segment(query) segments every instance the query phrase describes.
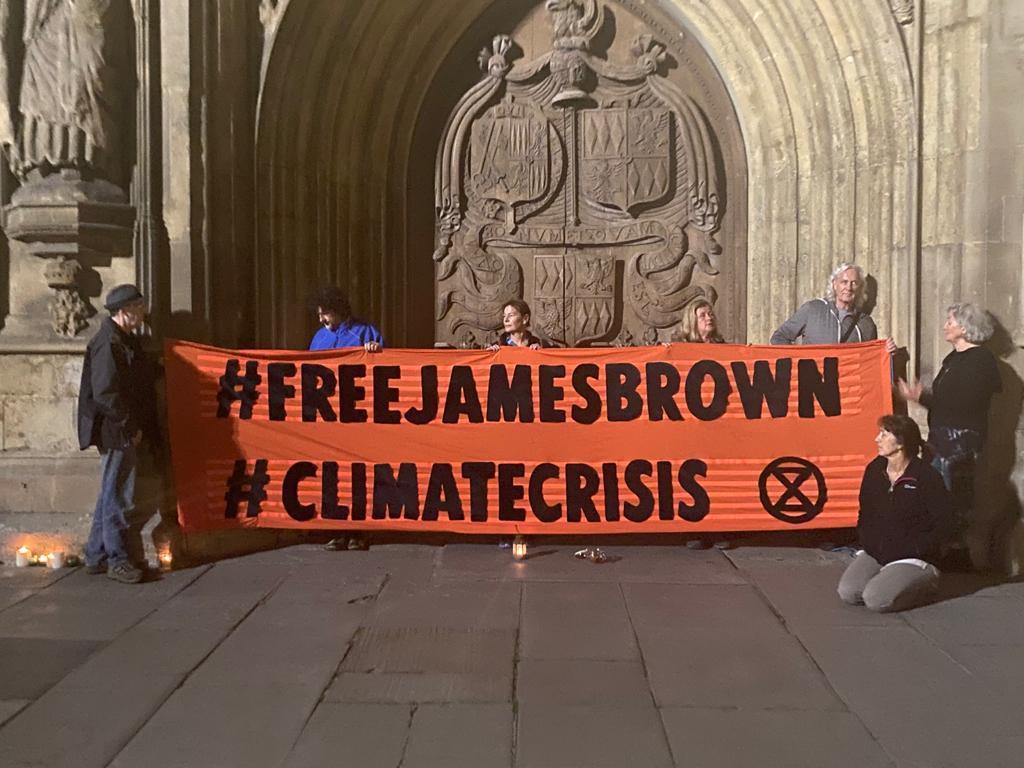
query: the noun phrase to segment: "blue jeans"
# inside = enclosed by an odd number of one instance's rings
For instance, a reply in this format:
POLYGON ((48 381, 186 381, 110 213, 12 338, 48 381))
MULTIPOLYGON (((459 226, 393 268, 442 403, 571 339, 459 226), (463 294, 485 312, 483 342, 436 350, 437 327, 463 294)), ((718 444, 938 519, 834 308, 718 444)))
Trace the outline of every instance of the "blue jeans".
POLYGON ((138 458, 138 452, 135 446, 128 446, 122 449, 111 449, 102 453, 101 468, 101 485, 90 532, 85 549, 86 565, 97 565, 106 560, 111 566, 129 560, 128 545, 129 522, 133 515, 135 507, 135 492, 138 458))

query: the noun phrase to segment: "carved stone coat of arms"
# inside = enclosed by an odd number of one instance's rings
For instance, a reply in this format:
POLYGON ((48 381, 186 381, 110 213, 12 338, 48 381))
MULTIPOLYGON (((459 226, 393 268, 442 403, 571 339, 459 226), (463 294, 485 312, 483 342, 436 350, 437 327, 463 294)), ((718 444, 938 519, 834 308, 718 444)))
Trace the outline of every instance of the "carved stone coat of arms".
POLYGON ((533 330, 558 345, 651 343, 667 336, 690 304, 701 297, 715 301, 716 258, 721 250, 715 239, 724 205, 714 131, 697 105, 666 76, 668 50, 650 34, 638 34, 631 47, 631 60, 613 63, 591 49, 605 22, 606 7, 595 0, 546 0, 552 28, 552 49, 531 62, 513 62, 514 41, 501 34, 480 54, 484 77, 459 100, 448 121, 436 161, 436 341, 469 348, 491 344, 501 323, 501 305, 510 298, 525 298, 533 308, 533 330))

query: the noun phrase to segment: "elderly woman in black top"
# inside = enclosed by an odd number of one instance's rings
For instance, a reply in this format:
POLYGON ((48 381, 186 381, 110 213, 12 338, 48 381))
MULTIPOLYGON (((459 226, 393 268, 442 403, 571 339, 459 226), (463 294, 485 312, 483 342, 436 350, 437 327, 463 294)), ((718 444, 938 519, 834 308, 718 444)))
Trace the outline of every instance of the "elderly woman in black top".
POLYGON ((957 303, 949 307, 943 328, 945 340, 953 346, 953 351, 946 355, 929 391, 917 380, 912 385, 900 380, 898 389, 905 400, 916 401, 928 408, 929 439, 928 444, 934 456, 933 465, 940 472, 947 487, 953 493, 957 515, 957 538, 962 538, 967 526, 967 517, 973 505, 975 467, 985 441, 989 409, 993 395, 1001 390, 1001 381, 995 358, 988 350, 980 345, 993 335, 993 325, 985 311, 971 303, 957 303))
POLYGON ((897 611, 916 606, 927 600, 937 587, 940 573, 935 565, 949 531, 952 518, 951 499, 938 472, 920 457, 921 435, 916 423, 905 415, 888 415, 879 420, 880 431, 875 439, 879 455, 866 466, 860 490, 858 532, 861 550, 843 574, 838 585, 839 597, 849 604, 863 604, 872 610, 882 612, 897 611))

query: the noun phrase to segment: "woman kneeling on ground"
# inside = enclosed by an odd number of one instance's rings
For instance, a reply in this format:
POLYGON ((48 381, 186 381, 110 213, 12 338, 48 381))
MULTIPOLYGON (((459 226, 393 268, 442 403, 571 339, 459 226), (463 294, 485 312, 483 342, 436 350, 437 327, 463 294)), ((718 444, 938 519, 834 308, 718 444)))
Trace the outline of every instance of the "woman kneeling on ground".
POLYGON ((922 441, 918 425, 905 415, 886 415, 879 420, 880 431, 875 439, 879 455, 866 466, 860 490, 858 532, 861 549, 843 574, 838 585, 839 596, 845 603, 866 605, 871 610, 881 612, 899 611, 925 603, 936 591, 940 574, 935 566, 953 523, 952 499, 938 472, 919 456, 922 441))

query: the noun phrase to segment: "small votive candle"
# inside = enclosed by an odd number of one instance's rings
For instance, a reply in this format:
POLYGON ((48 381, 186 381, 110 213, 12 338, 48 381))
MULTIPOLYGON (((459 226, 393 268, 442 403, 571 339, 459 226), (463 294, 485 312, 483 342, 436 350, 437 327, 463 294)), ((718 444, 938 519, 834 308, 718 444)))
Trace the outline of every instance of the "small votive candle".
POLYGON ((163 570, 170 570, 173 564, 173 557, 170 549, 162 549, 158 554, 158 558, 160 566, 163 570))
POLYGON ((512 553, 513 559, 520 561, 525 559, 527 555, 527 545, 525 537, 518 535, 514 537, 512 548, 512 553))
POLYGON ((65 554, 63 551, 51 552, 47 557, 48 566, 52 569, 59 569, 64 567, 65 558, 65 554))
POLYGON ((32 552, 25 546, 21 546, 16 552, 16 567, 20 568, 29 566, 31 564, 32 552))

